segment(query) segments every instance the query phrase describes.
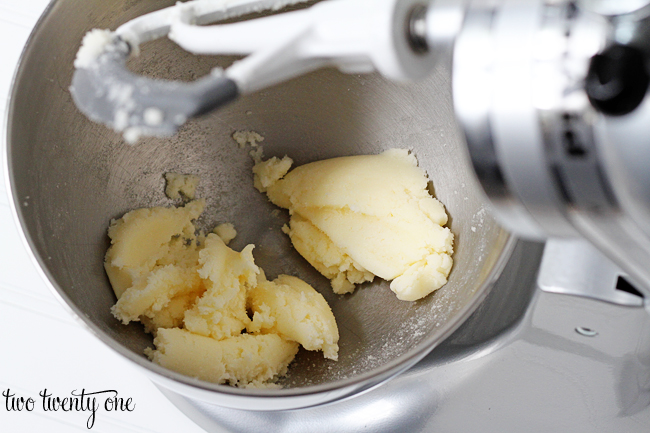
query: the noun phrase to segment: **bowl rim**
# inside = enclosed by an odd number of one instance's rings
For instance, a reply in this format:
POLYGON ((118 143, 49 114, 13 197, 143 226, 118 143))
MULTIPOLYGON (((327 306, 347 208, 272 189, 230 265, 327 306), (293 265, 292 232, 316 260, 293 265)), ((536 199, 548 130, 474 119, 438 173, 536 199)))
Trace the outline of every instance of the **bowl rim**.
POLYGON ((11 79, 6 111, 3 117, 3 134, 0 140, 9 205, 16 228, 32 262, 41 278, 57 299, 74 318, 103 343, 133 363, 154 374, 151 378, 164 386, 195 397, 198 389, 199 398, 209 399, 205 391, 227 397, 220 404, 227 407, 256 410, 250 403, 254 401, 262 404, 259 410, 294 409, 312 406, 340 399, 369 389, 386 381, 414 365, 450 335, 469 317, 485 298, 498 278, 513 252, 517 238, 496 223, 500 230, 497 237, 502 245, 498 256, 481 286, 477 288, 472 299, 457 312, 454 320, 450 320, 410 349, 388 362, 358 375, 321 384, 282 389, 246 389, 216 384, 190 377, 165 368, 150 361, 143 355, 138 355, 114 340, 91 321, 89 317, 72 302, 49 272, 44 259, 36 254, 36 241, 29 233, 24 221, 23 214, 14 179, 12 148, 11 142, 17 87, 31 47, 37 42, 38 34, 60 0, 51 0, 32 30, 22 51, 11 79), (264 404, 263 401, 283 399, 285 403, 264 404))

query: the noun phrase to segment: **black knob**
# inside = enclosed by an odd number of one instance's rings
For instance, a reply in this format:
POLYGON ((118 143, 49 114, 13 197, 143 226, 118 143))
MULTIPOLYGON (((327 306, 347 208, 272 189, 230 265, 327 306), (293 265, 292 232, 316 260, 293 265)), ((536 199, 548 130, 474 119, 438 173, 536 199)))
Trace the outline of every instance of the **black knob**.
POLYGON ((643 100, 650 81, 649 75, 645 63, 645 57, 641 51, 633 47, 616 44, 609 47, 592 58, 585 84, 586 92, 591 103, 597 110, 609 115, 624 115, 636 109, 643 100))

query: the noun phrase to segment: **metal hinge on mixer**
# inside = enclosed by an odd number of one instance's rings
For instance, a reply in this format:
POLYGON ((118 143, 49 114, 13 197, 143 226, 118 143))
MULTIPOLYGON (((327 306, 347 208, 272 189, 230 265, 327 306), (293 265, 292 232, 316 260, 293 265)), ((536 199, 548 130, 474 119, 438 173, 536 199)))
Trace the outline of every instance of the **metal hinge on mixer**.
POLYGON ((643 306, 645 301, 643 295, 629 277, 621 269, 587 241, 579 239, 560 239, 554 238, 547 241, 538 276, 537 284, 543 291, 585 297, 625 306, 643 306))

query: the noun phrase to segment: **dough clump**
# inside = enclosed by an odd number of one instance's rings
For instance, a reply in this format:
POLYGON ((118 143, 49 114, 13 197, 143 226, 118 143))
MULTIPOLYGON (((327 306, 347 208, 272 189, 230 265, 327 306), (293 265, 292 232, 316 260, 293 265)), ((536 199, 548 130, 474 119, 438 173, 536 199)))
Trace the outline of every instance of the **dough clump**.
POLYGON ((226 245, 236 237, 237 233, 236 229, 232 223, 223 223, 214 228, 213 232, 219 236, 223 240, 226 245))
POLYGON ((281 274, 275 281, 262 281, 250 291, 248 299, 250 310, 254 313, 251 322, 248 326, 248 332, 275 333, 289 340, 299 342, 306 350, 322 350, 325 358, 338 360, 338 328, 326 300, 308 284, 296 277, 281 274))
POLYGON ((354 291, 355 285, 372 280, 376 276, 392 282, 390 286, 400 300, 413 301, 423 298, 446 283, 452 265, 453 235, 446 225, 448 218, 443 205, 429 193, 426 173, 418 167, 416 157, 404 149, 392 149, 377 155, 367 155, 336 158, 309 163, 289 171, 292 161, 288 157, 257 162, 253 169, 255 187, 261 192, 265 192, 272 203, 289 210, 291 216, 289 224, 283 228, 300 254, 323 275, 330 279, 334 292, 340 294, 354 291))
POLYGON ((111 30, 93 29, 91 31, 87 32, 82 41, 82 44, 76 55, 74 63, 75 68, 88 68, 92 66, 107 45, 111 43, 113 36, 111 30))
POLYGON ((239 147, 243 149, 246 145, 250 145, 252 147, 257 147, 264 139, 264 137, 258 133, 254 131, 240 130, 242 131, 235 131, 232 136, 233 140, 238 143, 239 147))
POLYGON ((165 193, 169 199, 177 199, 181 198, 181 195, 189 199, 194 199, 196 190, 200 180, 200 176, 195 175, 169 172, 164 174, 166 181, 166 186, 165 193))
POLYGON ((225 244, 237 234, 232 224, 221 225, 217 233, 198 234, 193 222, 203 212, 205 200, 194 200, 182 207, 159 207, 134 210, 111 222, 108 233, 112 243, 105 256, 105 269, 118 299, 111 312, 124 324, 139 320, 154 337, 155 348, 144 351, 153 362, 181 373, 216 383, 226 383, 241 387, 268 387, 286 373, 301 344, 308 350, 322 350, 327 358, 336 359, 338 354, 338 331, 333 314, 323 297, 308 284, 295 277, 280 275, 276 281, 267 281, 263 271, 255 264, 252 253, 254 245, 248 245, 239 253, 225 244))

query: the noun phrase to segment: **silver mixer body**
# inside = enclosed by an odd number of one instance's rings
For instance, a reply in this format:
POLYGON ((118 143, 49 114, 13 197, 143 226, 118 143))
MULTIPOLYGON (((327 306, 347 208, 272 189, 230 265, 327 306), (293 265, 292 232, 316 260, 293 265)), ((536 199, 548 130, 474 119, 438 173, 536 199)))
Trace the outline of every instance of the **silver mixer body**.
MULTIPOLYGON (((457 117, 463 126, 474 168, 501 222, 508 228, 525 237, 541 239, 551 237, 584 237, 622 267, 647 296, 650 285, 650 158, 645 138, 650 107, 646 93, 648 87, 649 13, 647 2, 627 1, 506 1, 500 2, 470 2, 465 9, 455 11, 464 17, 456 31, 453 66, 454 100, 457 117)), ((432 42, 445 39, 432 29, 432 42)), ((436 7, 434 2, 428 13, 434 16, 436 7)), ((449 15, 449 6, 442 11, 449 15)))
MULTIPOLYGON (((650 155, 644 146, 650 103, 638 88, 607 93, 611 60, 620 54, 633 70, 647 56, 645 2, 492 1, 458 2, 437 1, 414 8, 410 18, 411 49, 437 55, 437 75, 409 90, 375 76, 353 77, 322 70, 295 82, 260 93, 189 125, 178 138, 146 140, 137 147, 125 147, 119 135, 91 123, 75 110, 67 90, 74 53, 68 48, 88 30, 77 25, 65 33, 66 18, 91 6, 58 0, 29 43, 17 75, 9 118, 8 163, 17 216, 36 260, 60 297, 97 336, 153 376, 163 392, 195 422, 212 432, 280 431, 345 432, 515 431, 646 432, 650 425, 650 320, 645 301, 650 293, 650 155), (419 350, 398 355, 381 372, 370 367, 360 381, 351 361, 339 386, 324 372, 320 386, 334 398, 299 388, 258 395, 198 383, 152 365, 140 355, 151 340, 133 325, 125 332, 108 313, 114 299, 101 270, 107 221, 132 207, 167 204, 159 189, 163 170, 201 168, 210 186, 226 192, 210 199, 233 218, 247 211, 239 201, 222 205, 250 179, 238 174, 225 180, 214 172, 215 163, 222 173, 244 173, 251 161, 228 146, 231 127, 267 128, 269 140, 284 143, 273 152, 294 152, 302 162, 343 154, 376 152, 399 141, 406 146, 417 142, 416 153, 435 180, 436 192, 452 212, 452 230, 460 234, 455 275, 448 323, 431 322, 429 335, 410 344, 419 350), (466 153, 497 219, 515 234, 545 242, 513 241, 488 215, 478 224, 482 201, 460 159, 466 153), (468 145, 464 149, 454 122, 431 127, 431 111, 452 118, 451 99, 433 98, 431 88, 445 92, 449 75, 453 84, 453 108, 468 145), (265 411, 264 403, 282 410, 288 397, 302 409, 265 411), (318 86, 325 107, 312 104, 312 82, 318 86), (47 110, 33 102, 38 93, 52 102, 47 110), (381 105, 382 117, 358 116, 381 105), (490 266, 480 267, 475 253, 480 249, 490 266), (20 207, 25 195, 39 200, 31 206, 20 207), (54 61, 44 54, 56 50, 65 61, 54 61), (86 201, 107 194, 111 203, 86 201), (464 296, 469 274, 475 291, 464 296), (262 404, 247 412, 242 406, 250 401, 262 404), (466 185, 471 192, 466 198, 455 193, 466 185), (376 386, 408 367, 412 367, 380 386, 376 386), (441 164, 441 154, 454 164, 441 164)), ((134 63, 143 73, 192 80, 197 69, 206 74, 213 65, 162 45, 163 63, 145 56, 134 63)), ((95 23, 112 26, 157 8, 155 2, 124 3, 123 8, 87 15, 95 23)), ((362 302, 354 314, 336 297, 334 307, 356 320, 367 310, 362 302)), ((297 369, 300 378, 315 378, 309 359, 297 369)), ((385 307, 366 292, 357 298, 385 307)), ((260 222, 249 220, 251 238, 260 222)), ((424 311, 438 300, 417 306, 424 311)), ((269 263, 278 261, 270 248, 269 263)))

